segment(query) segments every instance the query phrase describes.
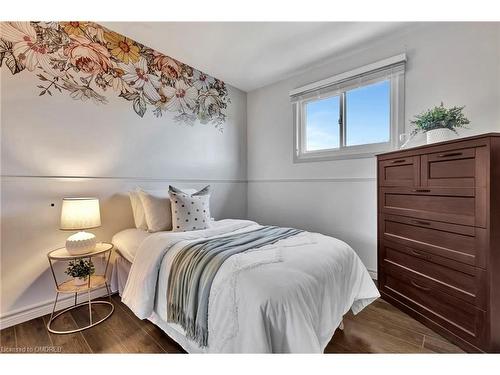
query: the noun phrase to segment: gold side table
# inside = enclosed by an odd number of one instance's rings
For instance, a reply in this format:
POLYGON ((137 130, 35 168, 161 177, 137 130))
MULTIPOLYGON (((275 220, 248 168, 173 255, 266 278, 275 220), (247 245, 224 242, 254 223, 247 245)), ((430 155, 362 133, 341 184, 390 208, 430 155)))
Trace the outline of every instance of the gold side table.
POLYGON ((113 248, 111 243, 102 242, 96 244, 95 250, 90 253, 79 255, 70 255, 64 247, 50 251, 47 255, 51 270, 54 279, 56 292, 56 297, 50 319, 47 324, 47 328, 49 332, 57 334, 66 334, 78 332, 94 326, 106 320, 114 312, 114 306, 111 300, 111 295, 106 275, 110 260, 113 248), (91 275, 88 279, 87 283, 82 285, 75 285, 73 279, 67 280, 61 283, 58 282, 53 266, 53 262, 58 261, 69 261, 79 259, 86 259, 90 260, 96 257, 107 257, 104 273, 101 275, 91 275), (89 324, 83 327, 74 330, 62 331, 55 330, 51 328, 52 323, 56 318, 65 313, 76 308, 88 304, 89 308, 89 324), (60 293, 67 294, 74 294, 75 298, 73 305, 61 311, 54 315, 60 293), (93 321, 92 316, 92 305, 101 304, 110 305, 110 311, 106 316, 97 321, 93 321), (91 301, 91 291, 102 287, 106 287, 107 295, 109 301, 91 301), (88 301, 77 303, 78 293, 85 293, 87 291, 88 301))

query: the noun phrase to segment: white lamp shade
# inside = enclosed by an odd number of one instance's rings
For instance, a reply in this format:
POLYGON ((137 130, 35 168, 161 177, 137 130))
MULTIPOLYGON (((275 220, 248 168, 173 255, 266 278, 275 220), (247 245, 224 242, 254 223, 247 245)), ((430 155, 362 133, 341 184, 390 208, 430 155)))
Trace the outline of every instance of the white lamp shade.
POLYGON ((95 228, 100 226, 101 222, 99 204, 99 200, 96 198, 64 198, 61 211, 60 229, 65 230, 81 230, 95 228))

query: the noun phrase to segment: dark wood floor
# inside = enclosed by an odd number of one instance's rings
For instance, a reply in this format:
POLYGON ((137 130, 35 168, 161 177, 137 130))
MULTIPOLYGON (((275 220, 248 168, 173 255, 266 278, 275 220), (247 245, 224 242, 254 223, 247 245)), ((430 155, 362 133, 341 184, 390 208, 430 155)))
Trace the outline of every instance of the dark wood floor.
MULTIPOLYGON (((49 315, 26 322, 0 331, 0 352, 16 352, 97 353, 184 353, 183 349, 153 324, 146 320, 139 320, 120 300, 116 294, 112 299, 116 309, 112 316, 101 324, 84 331, 72 334, 58 335, 48 333, 46 326, 49 315)), ((350 312, 344 319, 345 331, 337 331, 324 352, 328 353, 462 353, 460 349, 410 317, 379 298, 355 317, 350 312)), ((82 326, 88 323, 88 308, 83 307, 63 315, 54 322, 54 329, 75 329, 78 325, 82 326)), ((96 305, 92 312, 98 317, 105 313, 107 307, 103 305, 96 305)))

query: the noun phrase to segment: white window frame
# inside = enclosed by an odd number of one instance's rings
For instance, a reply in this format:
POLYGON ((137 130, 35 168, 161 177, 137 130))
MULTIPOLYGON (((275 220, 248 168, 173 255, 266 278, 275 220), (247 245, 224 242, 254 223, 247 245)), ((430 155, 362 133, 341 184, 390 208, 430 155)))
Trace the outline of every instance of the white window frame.
MULTIPOLYGON (((401 135, 404 131, 404 75, 406 59, 406 54, 401 54, 316 82, 295 89, 290 92, 292 104, 294 124, 294 163, 316 161, 372 157, 377 153, 393 150, 399 148, 401 135), (308 151, 306 147, 306 105, 310 102, 335 96, 339 96, 340 108, 344 110, 340 115, 342 121, 346 120, 345 107, 343 103, 347 91, 379 82, 389 80, 390 84, 390 140, 387 142, 340 147, 336 148, 308 151)), ((343 123, 339 130, 340 144, 345 144, 345 128, 343 123)))

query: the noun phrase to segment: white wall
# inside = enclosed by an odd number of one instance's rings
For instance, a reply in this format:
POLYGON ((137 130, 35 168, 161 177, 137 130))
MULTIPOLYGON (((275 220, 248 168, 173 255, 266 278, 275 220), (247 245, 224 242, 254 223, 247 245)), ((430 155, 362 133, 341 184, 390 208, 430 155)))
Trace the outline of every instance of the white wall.
POLYGON ((407 56, 405 112, 406 124, 414 115, 443 101, 447 105, 466 105, 465 114, 471 121, 470 130, 462 132, 463 136, 500 130, 500 23, 447 23, 435 24, 425 23, 353 51, 346 55, 336 57, 288 79, 248 93, 247 99, 248 195, 248 217, 265 223, 298 227, 335 236, 349 243, 357 252, 369 270, 376 271, 376 165, 375 158, 293 164, 293 134, 292 113, 288 95, 290 90, 315 81, 404 52, 407 56))
POLYGON ((187 187, 200 187, 208 183, 214 186, 213 209, 214 217, 247 217, 269 224, 294 226, 336 236, 350 243, 370 270, 376 270, 376 195, 375 162, 374 158, 293 164, 291 111, 288 95, 289 89, 406 51, 409 58, 406 79, 406 119, 444 100, 447 105, 465 104, 472 129, 464 135, 500 129, 500 27, 496 24, 423 24, 416 28, 335 58, 294 77, 246 94, 230 87, 231 104, 223 134, 208 125, 185 126, 173 123, 168 117, 157 119, 148 112, 143 119, 136 116, 127 101, 110 96, 108 104, 99 106, 74 100, 63 94, 38 97, 37 78, 26 71, 14 76, 1 67, 1 192, 0 313, 2 324, 25 311, 47 311, 54 296, 46 255, 49 250, 62 245, 67 234, 57 230, 61 197, 91 195, 101 198, 102 227, 94 231, 100 240, 109 240, 114 233, 133 224, 126 191, 137 186, 153 189, 165 189, 171 183, 187 187))
POLYGON ((56 93, 39 97, 36 76, 28 71, 12 76, 6 67, 1 67, 1 253, 0 266, 2 327, 15 321, 16 316, 35 317, 29 312, 34 309, 35 315, 47 311, 55 295, 46 255, 49 250, 63 245, 68 233, 58 230, 61 198, 67 196, 97 196, 101 202, 102 227, 94 231, 100 240, 110 240, 113 234, 122 229, 133 226, 132 212, 126 192, 138 186, 154 190, 167 189, 169 182, 181 187, 202 187, 209 183, 213 186, 212 211, 215 218, 246 218, 246 93, 229 87, 231 102, 228 109, 228 117, 222 133, 210 125, 196 124, 192 126, 177 124, 170 117, 155 118, 149 110, 141 120, 131 108, 131 103, 109 94, 109 104, 101 105, 73 100, 66 94, 56 93))

